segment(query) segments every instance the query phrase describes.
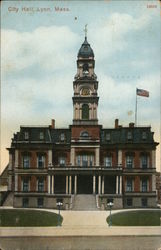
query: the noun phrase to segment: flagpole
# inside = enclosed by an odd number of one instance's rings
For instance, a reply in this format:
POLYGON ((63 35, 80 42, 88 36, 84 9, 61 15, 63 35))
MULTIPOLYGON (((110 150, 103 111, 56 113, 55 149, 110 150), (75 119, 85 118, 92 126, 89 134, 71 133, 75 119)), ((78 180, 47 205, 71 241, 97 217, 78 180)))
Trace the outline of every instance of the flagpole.
POLYGON ((135 110, 135 128, 137 125, 137 87, 136 89, 136 97, 135 110))

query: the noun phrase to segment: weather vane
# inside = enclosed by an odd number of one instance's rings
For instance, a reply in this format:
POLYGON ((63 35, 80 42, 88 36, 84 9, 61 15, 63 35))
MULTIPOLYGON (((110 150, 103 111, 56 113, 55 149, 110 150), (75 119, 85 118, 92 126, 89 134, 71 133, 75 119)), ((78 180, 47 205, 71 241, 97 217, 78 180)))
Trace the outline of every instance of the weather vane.
POLYGON ((86 23, 84 31, 85 33, 85 37, 87 37, 87 25, 86 23))

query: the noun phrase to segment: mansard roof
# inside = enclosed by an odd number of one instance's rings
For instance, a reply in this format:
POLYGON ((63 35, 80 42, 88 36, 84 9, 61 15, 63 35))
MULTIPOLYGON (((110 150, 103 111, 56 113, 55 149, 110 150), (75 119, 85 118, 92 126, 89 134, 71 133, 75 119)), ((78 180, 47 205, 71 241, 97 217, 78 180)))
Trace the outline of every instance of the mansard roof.
POLYGON ((118 143, 125 144, 145 143, 144 144, 150 143, 150 144, 154 143, 153 134, 155 133, 151 132, 151 127, 146 127, 142 126, 144 127, 123 127, 108 129, 102 129, 101 132, 101 143, 104 144, 120 144, 118 143), (128 134, 129 132, 131 133, 131 137, 128 138, 128 134), (146 133, 144 137, 143 134, 143 133, 146 133))
MULTIPOLYGON (((71 142, 71 135, 72 125, 68 128, 53 128, 50 126, 31 127, 29 126, 21 126, 20 128, 20 132, 17 132, 14 136, 12 140, 12 145, 16 145, 18 143, 22 144, 23 142, 27 147, 27 143, 54 144, 70 144, 71 142), (24 137, 26 133, 28 133, 28 137, 24 137)), ((123 127, 119 126, 118 128, 101 128, 100 126, 100 141, 101 145, 110 145, 129 144, 138 144, 142 145, 149 144, 157 145, 159 143, 155 143, 153 137, 154 132, 151 132, 151 127, 123 127), (128 138, 128 133, 130 132, 132 136, 128 138), (144 132, 144 136, 143 138, 143 134, 144 132)), ((88 130, 90 130, 90 126, 89 125, 88 130)))

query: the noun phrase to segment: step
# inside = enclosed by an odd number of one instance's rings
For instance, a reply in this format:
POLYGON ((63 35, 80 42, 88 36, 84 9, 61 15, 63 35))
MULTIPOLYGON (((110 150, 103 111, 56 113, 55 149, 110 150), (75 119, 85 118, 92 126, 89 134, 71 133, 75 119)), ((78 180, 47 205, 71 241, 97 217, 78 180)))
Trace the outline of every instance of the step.
POLYGON ((94 195, 88 195, 82 194, 84 195, 75 195, 73 202, 73 206, 72 210, 74 210, 83 211, 81 210, 87 211, 98 210, 96 204, 96 196, 94 195))

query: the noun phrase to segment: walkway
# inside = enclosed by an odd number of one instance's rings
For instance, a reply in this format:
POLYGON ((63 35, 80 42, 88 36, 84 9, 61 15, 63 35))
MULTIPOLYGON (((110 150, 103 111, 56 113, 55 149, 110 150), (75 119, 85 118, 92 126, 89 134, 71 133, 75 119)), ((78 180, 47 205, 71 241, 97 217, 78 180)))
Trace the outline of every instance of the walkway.
MULTIPOLYGON (((28 236, 138 236, 161 236, 161 226, 155 227, 116 227, 109 227, 106 222, 106 219, 109 214, 109 211, 61 211, 61 215, 63 216, 63 223, 61 227, 25 227, 9 228, 5 227, 1 228, 0 232, 0 236, 28 236)), ((52 211, 57 213, 57 210, 50 210, 44 209, 47 211, 52 211)), ((119 211, 113 211, 114 213, 119 211)))

